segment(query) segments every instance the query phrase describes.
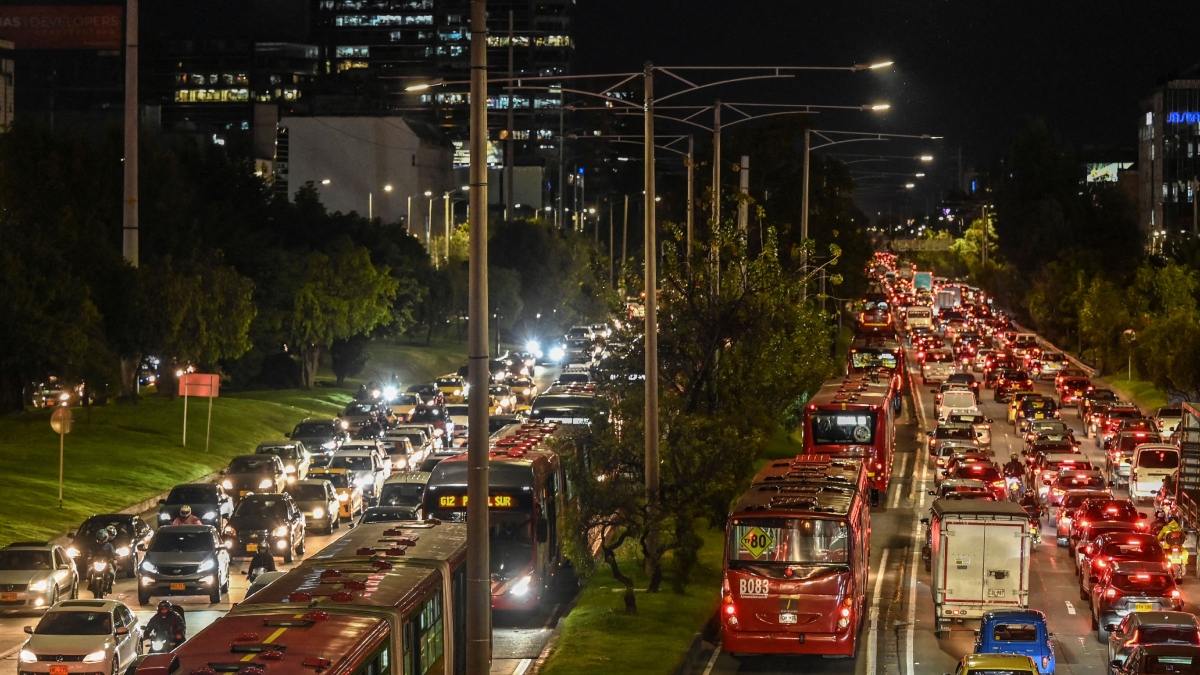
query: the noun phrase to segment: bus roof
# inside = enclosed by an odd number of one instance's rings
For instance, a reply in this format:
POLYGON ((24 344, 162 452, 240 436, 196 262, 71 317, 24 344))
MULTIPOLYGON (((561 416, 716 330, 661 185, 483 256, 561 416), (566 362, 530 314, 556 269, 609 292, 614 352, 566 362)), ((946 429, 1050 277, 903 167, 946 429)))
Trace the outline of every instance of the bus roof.
POLYGON ((817 455, 800 455, 793 459, 769 461, 755 476, 752 481, 752 485, 759 485, 785 483, 810 483, 857 486, 863 479, 864 471, 863 462, 854 459, 834 458, 828 455, 817 455))
MULTIPOLYGON (((557 454, 543 443, 557 432, 558 424, 513 424, 500 429, 490 437, 491 449, 489 455, 489 484, 490 488, 517 489, 534 485, 537 475, 551 472, 557 462, 557 454)), ((468 459, 467 452, 438 462, 427 483, 433 489, 442 486, 467 486, 468 459)))
POLYGON ((873 382, 867 374, 853 374, 841 379, 827 382, 810 401, 809 409, 821 408, 848 409, 851 404, 856 409, 871 407, 881 407, 890 401, 892 394, 890 378, 881 377, 873 382))
POLYGON ((732 512, 731 518, 758 516, 796 517, 800 515, 825 516, 847 516, 860 496, 856 487, 813 483, 783 483, 752 486, 737 502, 732 512))

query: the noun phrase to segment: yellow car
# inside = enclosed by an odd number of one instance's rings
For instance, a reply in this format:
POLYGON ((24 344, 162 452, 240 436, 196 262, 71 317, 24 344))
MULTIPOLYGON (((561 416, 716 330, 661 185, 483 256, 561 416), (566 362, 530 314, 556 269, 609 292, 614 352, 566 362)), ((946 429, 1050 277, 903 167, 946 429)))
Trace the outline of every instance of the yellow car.
POLYGON ((1010 423, 1015 423, 1016 415, 1020 407, 1021 402, 1025 397, 1037 395, 1036 392, 1028 391, 1016 391, 1011 393, 1007 409, 1007 421, 1010 423))
POLYGON ((529 404, 538 393, 536 383, 531 378, 523 377, 513 377, 508 380, 508 386, 512 395, 516 398, 518 403, 529 404))
POLYGON ((511 414, 514 410, 517 403, 517 399, 508 385, 500 384, 494 384, 489 386, 489 393, 492 406, 496 411, 494 414, 511 414))
POLYGON ((401 393, 396 396, 391 404, 392 410, 397 419, 406 422, 420 402, 420 400, 416 394, 408 393, 401 393))
POLYGON ((990 675, 1001 672, 1007 675, 1039 675, 1039 670, 1032 657, 1026 655, 1008 654, 968 654, 962 658, 953 675, 990 675))
POLYGON ((362 514, 365 509, 365 502, 362 488, 355 484, 351 478, 348 470, 344 468, 333 468, 326 467, 311 470, 308 475, 308 479, 327 480, 334 486, 339 504, 339 517, 353 521, 356 516, 362 514))
POLYGON ((454 374, 438 377, 435 383, 437 387, 443 394, 447 403, 461 403, 465 401, 468 387, 463 378, 454 374))

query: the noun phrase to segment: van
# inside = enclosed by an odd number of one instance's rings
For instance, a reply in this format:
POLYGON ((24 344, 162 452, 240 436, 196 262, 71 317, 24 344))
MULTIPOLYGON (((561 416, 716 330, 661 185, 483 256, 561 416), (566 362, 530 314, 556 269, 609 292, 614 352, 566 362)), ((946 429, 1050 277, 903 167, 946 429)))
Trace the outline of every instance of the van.
POLYGON ((940 420, 943 416, 942 411, 952 409, 956 410, 971 409, 977 409, 978 407, 974 392, 968 389, 964 390, 960 389, 952 389, 944 392, 935 412, 940 420))
POLYGON ((1179 451, 1175 446, 1166 444, 1148 443, 1136 446, 1131 464, 1129 482, 1129 491, 1131 499, 1136 503, 1143 499, 1152 501, 1162 485, 1164 478, 1177 473, 1179 465, 1179 451))
POLYGON ((914 328, 919 327, 932 327, 932 310, 928 307, 918 305, 914 305, 907 308, 905 315, 905 328, 910 331, 914 328))

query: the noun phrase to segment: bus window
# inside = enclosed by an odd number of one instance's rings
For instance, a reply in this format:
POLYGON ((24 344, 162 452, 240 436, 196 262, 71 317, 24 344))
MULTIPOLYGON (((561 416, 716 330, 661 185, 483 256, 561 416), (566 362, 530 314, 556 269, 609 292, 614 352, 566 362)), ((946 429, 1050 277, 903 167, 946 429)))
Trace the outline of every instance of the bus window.
POLYGON ((420 653, 418 675, 427 675, 436 669, 441 670, 441 662, 444 652, 444 627, 442 617, 442 594, 440 591, 431 595, 422 608, 419 617, 419 645, 420 653))
POLYGON ((522 572, 529 567, 534 558, 534 544, 532 528, 532 514, 528 512, 501 512, 491 511, 489 515, 490 545, 490 561, 491 573, 503 579, 522 572))
POLYGON ((814 445, 829 445, 852 444, 870 445, 874 443, 875 433, 876 413, 864 411, 813 411, 810 416, 814 445))
POLYGON ((849 532, 845 521, 803 518, 755 518, 738 520, 731 530, 728 555, 730 563, 745 562, 775 562, 805 564, 844 564, 849 562, 849 532))

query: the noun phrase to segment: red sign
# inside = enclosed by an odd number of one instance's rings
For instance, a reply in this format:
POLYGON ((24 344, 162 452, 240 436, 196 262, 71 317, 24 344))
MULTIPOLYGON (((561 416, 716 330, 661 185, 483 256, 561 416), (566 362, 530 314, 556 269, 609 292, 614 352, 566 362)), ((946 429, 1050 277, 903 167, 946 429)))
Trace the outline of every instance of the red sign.
POLYGON ((180 396, 219 397, 220 376, 216 374, 187 373, 179 378, 179 387, 178 391, 180 396))
POLYGON ((123 38, 123 9, 118 5, 74 6, 0 6, 0 39, 11 40, 17 50, 32 49, 59 49, 118 50, 122 48, 123 38))

